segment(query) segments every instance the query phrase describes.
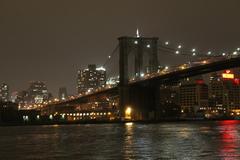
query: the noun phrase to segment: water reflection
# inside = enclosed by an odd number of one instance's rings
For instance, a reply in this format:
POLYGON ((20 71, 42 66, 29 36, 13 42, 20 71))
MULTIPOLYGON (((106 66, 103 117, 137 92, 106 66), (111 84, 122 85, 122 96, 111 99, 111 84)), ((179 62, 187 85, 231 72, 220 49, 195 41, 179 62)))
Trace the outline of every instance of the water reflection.
POLYGON ((84 159, 167 159, 188 159, 192 160, 225 159, 240 159, 240 123, 237 121, 224 121, 220 122, 177 122, 153 124, 138 124, 134 123, 118 124, 79 125, 39 126, 11 127, 0 127, 0 159, 16 159, 20 160, 33 159, 45 160, 52 159, 69 159, 73 160, 84 159))
POLYGON ((124 144, 123 149, 124 155, 122 156, 126 159, 131 159, 131 155, 135 154, 134 153, 133 144, 133 123, 131 122, 127 122, 129 123, 125 123, 125 129, 124 138, 125 136, 124 140, 124 144))
POLYGON ((220 122, 219 130, 221 137, 220 154, 221 157, 228 157, 228 159, 233 158, 237 158, 237 156, 240 160, 240 155, 239 151, 240 151, 239 147, 240 147, 239 129, 239 123, 240 122, 231 120, 232 121, 224 121, 220 122))
POLYGON ((123 154, 124 159, 148 159, 154 156, 153 154, 154 148, 152 148, 153 142, 152 140, 154 139, 153 134, 154 136, 154 132, 152 132, 152 125, 140 125, 133 123, 125 123, 124 144, 124 156, 123 154))

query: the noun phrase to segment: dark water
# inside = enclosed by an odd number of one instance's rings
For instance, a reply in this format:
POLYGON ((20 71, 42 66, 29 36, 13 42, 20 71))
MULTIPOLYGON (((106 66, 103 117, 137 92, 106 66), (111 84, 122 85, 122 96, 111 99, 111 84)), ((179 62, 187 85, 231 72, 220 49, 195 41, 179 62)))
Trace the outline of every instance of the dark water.
POLYGON ((192 160, 197 159, 201 160, 224 159, 228 160, 235 159, 240 159, 240 122, 236 121, 224 121, 220 122, 179 122, 152 124, 98 124, 84 125, 42 126, 5 127, 0 127, 0 160, 16 159, 20 160, 27 159, 39 159, 43 160, 52 159, 64 159, 68 160, 81 159, 152 159, 181 159, 192 160))

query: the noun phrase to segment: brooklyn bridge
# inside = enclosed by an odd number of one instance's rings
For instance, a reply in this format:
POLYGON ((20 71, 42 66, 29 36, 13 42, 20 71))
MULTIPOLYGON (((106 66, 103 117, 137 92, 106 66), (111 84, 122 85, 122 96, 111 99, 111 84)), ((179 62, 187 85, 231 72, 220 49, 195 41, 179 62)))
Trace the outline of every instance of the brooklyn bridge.
POLYGON ((159 98, 161 95, 160 87, 163 85, 170 85, 178 82, 184 79, 200 75, 236 67, 240 67, 240 48, 228 53, 216 53, 209 51, 204 53, 194 48, 190 50, 185 49, 183 45, 179 44, 174 47, 168 42, 162 42, 156 37, 141 37, 137 31, 137 35, 132 37, 123 36, 118 38, 119 43, 116 46, 103 65, 106 70, 109 81, 105 86, 76 96, 69 100, 51 103, 43 108, 42 113, 51 116, 58 116, 72 120, 80 120, 104 118, 112 120, 145 120, 158 119, 159 116, 158 111, 160 106, 159 98), (166 66, 162 65, 164 57, 170 56, 173 62, 174 62, 181 58, 182 64, 174 64, 166 66))

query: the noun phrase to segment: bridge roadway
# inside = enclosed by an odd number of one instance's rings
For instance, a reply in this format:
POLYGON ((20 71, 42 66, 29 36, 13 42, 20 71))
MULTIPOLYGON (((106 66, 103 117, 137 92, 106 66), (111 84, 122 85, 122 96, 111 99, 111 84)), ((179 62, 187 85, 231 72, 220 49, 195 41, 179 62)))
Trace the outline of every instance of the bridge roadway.
MULTIPOLYGON (((219 71, 226 69, 232 69, 230 68, 240 67, 240 57, 235 57, 237 58, 233 58, 211 63, 188 68, 181 70, 175 71, 161 75, 137 81, 131 82, 129 83, 127 87, 131 88, 132 87, 142 86, 151 85, 167 84, 167 83, 176 81, 189 77, 191 77, 212 72, 219 71)), ((59 103, 57 104, 61 105, 74 104, 79 104, 89 102, 90 99, 102 96, 103 95, 119 95, 119 91, 118 86, 115 87, 106 89, 93 93, 79 97, 78 98, 59 103)))

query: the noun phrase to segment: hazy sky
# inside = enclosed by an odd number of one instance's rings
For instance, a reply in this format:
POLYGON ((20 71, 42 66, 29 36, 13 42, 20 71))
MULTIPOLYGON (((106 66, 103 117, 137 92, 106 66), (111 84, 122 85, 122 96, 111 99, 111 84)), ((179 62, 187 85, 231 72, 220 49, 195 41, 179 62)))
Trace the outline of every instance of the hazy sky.
POLYGON ((102 64, 118 42, 117 37, 125 35, 134 35, 137 26, 144 36, 157 36, 161 41, 169 40, 176 43, 180 42, 190 47, 196 47, 202 50, 214 49, 218 50, 223 49, 229 50, 240 46, 240 0, 0 0, 0 83, 5 82, 9 84, 12 91, 26 89, 30 80, 41 80, 46 82, 49 90, 56 95, 58 88, 65 85, 70 93, 76 93, 76 77, 77 69, 84 67, 90 63, 102 64))

